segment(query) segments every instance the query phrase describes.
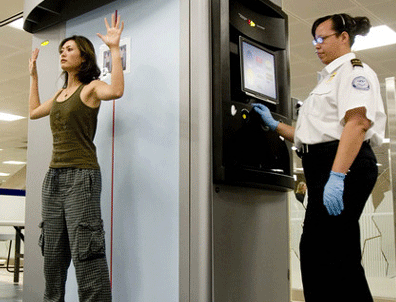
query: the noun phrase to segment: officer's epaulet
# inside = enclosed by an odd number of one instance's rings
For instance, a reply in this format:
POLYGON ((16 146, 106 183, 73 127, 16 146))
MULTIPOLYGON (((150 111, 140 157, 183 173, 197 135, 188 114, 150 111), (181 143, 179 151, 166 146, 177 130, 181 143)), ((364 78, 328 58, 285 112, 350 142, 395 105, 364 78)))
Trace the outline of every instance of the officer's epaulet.
POLYGON ((362 63, 359 59, 355 58, 351 60, 351 63, 354 68, 357 67, 362 67, 363 69, 363 65, 362 63))

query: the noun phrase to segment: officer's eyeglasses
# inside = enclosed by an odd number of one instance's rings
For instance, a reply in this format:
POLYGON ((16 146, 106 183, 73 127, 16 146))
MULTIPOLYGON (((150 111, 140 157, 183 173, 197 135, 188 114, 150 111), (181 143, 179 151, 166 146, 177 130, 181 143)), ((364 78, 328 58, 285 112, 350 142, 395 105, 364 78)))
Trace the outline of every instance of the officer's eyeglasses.
POLYGON ((316 38, 312 41, 313 45, 316 46, 317 44, 321 44, 323 43, 326 38, 327 40, 327 38, 337 34, 338 33, 333 33, 333 34, 321 37, 322 36, 320 36, 316 38))

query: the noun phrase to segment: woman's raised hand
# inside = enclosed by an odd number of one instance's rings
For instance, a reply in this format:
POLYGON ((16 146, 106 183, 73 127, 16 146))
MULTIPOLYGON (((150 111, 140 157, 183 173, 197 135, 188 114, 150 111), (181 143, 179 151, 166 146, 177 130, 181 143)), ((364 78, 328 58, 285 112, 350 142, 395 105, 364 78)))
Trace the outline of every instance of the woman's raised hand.
POLYGON ((39 49, 37 48, 32 51, 31 59, 30 57, 29 62, 29 71, 31 76, 37 76, 37 69, 36 62, 38 57, 39 51, 39 49))
POLYGON ((108 22, 106 18, 104 19, 107 30, 107 33, 104 37, 102 34, 98 33, 97 34, 99 38, 101 38, 104 43, 110 48, 119 46, 121 34, 123 30, 124 26, 124 22, 122 21, 120 27, 120 19, 119 15, 115 21, 116 18, 114 14, 112 14, 111 21, 111 27, 108 23, 108 22))

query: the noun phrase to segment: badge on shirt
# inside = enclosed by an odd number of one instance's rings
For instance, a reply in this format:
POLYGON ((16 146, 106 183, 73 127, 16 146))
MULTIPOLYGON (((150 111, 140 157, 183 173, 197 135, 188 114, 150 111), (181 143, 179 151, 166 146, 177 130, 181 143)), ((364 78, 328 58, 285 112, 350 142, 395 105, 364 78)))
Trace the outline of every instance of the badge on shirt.
POLYGON ((370 88, 370 87, 369 83, 365 77, 361 76, 354 78, 354 80, 352 82, 352 86, 355 88, 359 90, 369 90, 370 88))
POLYGON ((327 81, 327 83, 332 81, 337 73, 338 72, 333 72, 330 77, 327 81))

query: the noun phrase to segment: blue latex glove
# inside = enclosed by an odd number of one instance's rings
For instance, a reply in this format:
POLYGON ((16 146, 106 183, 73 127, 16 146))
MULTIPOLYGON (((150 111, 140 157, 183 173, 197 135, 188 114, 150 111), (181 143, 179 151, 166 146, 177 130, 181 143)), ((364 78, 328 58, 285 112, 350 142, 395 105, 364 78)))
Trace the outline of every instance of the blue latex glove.
POLYGON ((265 124, 273 131, 275 131, 278 126, 279 122, 280 121, 276 121, 272 116, 269 109, 264 105, 256 103, 255 103, 251 105, 253 106, 253 108, 261 117, 265 124))
POLYGON ((331 171, 329 179, 325 186, 324 191, 323 198, 323 202, 326 207, 329 214, 335 216, 340 215, 344 207, 343 200, 344 184, 345 174, 331 171))

